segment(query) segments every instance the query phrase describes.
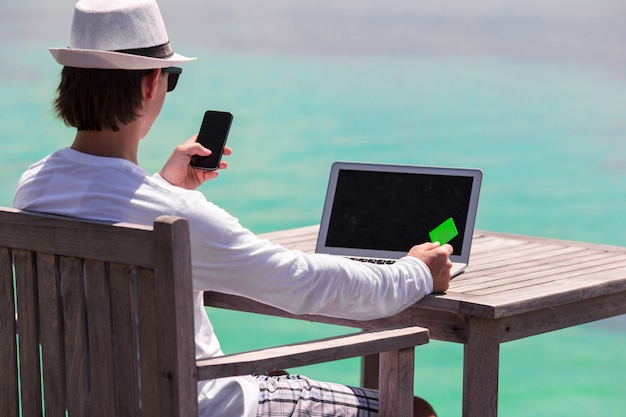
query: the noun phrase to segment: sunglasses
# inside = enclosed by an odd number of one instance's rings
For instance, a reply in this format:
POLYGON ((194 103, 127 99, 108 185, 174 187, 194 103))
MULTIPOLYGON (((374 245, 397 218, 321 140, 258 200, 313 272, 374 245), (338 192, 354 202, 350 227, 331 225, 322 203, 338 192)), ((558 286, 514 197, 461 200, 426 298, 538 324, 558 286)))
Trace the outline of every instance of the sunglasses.
POLYGON ((176 86, 181 73, 182 73, 182 68, 178 67, 165 67, 167 68, 162 68, 161 71, 167 73, 168 75, 168 79, 167 92, 170 92, 174 90, 176 86))

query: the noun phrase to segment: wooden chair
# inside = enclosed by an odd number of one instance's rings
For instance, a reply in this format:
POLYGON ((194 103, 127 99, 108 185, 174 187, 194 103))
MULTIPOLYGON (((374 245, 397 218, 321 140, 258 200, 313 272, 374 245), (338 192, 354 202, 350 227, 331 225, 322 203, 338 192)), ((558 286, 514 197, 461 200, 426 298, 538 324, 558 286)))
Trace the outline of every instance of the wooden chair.
POLYGON ((428 330, 412 327, 369 332, 199 361, 195 361, 191 271, 188 224, 186 220, 169 216, 158 217, 153 227, 124 224, 106 224, 0 208, 0 364, 6 376, 0 379, 0 409, 4 415, 29 417, 36 416, 57 417, 66 416, 114 416, 185 417, 198 415, 196 390, 198 380, 257 373, 383 352, 384 370, 381 374, 381 416, 411 416, 413 404, 413 347, 429 342, 428 330))

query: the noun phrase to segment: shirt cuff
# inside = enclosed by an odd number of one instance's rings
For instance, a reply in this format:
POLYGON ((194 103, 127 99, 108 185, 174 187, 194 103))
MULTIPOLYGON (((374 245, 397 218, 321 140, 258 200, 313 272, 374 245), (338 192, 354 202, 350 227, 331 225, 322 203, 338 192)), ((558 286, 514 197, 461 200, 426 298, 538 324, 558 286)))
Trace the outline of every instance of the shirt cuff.
POLYGON ((418 267, 420 271, 418 274, 424 284, 424 289, 426 294, 431 294, 433 291, 433 277, 431 272, 427 265, 421 260, 413 256, 404 256, 397 261, 399 261, 412 263, 418 267))

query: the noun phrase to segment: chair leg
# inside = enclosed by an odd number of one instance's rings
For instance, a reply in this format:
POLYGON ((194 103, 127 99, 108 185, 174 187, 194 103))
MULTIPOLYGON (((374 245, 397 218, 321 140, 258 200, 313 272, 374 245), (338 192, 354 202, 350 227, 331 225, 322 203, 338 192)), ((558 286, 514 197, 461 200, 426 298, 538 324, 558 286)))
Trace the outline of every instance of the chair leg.
POLYGON ((367 388, 378 389, 379 375, 379 354, 374 354, 372 355, 367 355, 362 357, 361 364, 361 386, 367 388))
POLYGON ((380 353, 379 380, 379 415, 382 417, 412 417, 414 410, 414 395, 413 391, 414 377, 414 347, 395 351, 380 353))

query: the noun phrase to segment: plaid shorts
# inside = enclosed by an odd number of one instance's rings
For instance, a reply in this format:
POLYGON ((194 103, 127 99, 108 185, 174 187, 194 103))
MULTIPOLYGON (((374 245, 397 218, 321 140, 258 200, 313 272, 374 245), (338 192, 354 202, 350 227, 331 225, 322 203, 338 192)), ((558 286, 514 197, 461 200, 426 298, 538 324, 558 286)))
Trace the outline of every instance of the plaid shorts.
POLYGON ((259 375, 255 376, 260 388, 260 398, 256 417, 298 417, 305 416, 322 417, 326 416, 349 417, 365 417, 378 415, 378 390, 349 387, 344 385, 312 380, 300 375, 287 375, 276 377, 259 375))

